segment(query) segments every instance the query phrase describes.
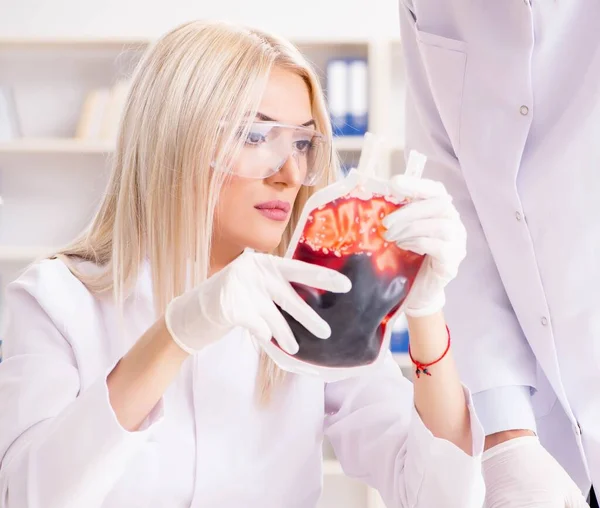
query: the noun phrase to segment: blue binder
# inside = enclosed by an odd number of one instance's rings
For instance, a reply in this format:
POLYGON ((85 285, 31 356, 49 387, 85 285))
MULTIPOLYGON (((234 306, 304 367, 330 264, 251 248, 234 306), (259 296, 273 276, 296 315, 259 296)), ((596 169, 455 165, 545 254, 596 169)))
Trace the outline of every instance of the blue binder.
POLYGON ((394 353, 408 353, 409 333, 407 329, 400 330, 393 330, 390 341, 390 350, 394 353))
POLYGON ((368 131, 368 61, 363 58, 332 58, 327 65, 327 78, 326 89, 327 103, 331 118, 333 133, 337 136, 362 136, 368 131))
POLYGON ((348 84, 348 66, 345 59, 336 58, 329 60, 327 67, 327 76, 326 91, 327 103, 331 119, 333 132, 335 136, 342 136, 346 135, 348 129, 347 122, 349 115, 348 84))
POLYGON ((362 136, 368 131, 368 71, 367 60, 362 58, 355 58, 348 60, 349 114, 348 123, 350 132, 347 135, 357 135, 362 136))

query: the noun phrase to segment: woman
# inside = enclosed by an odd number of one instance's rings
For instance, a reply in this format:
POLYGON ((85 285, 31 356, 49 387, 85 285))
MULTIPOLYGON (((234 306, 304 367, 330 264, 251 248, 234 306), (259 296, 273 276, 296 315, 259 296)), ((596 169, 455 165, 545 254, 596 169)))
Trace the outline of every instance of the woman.
POLYGON ((419 199, 388 219, 387 239, 430 257, 407 301, 413 357, 424 364, 443 356, 412 388, 391 359, 373 375, 326 385, 315 378, 283 374, 255 345, 273 336, 292 355, 298 346, 275 304, 285 309, 313 333, 326 339, 330 328, 291 290, 290 281, 338 292, 350 291, 350 281, 337 272, 280 258, 308 195, 334 179, 339 167, 331 152, 331 129, 317 77, 295 48, 285 41, 255 30, 216 23, 192 22, 174 30, 157 43, 139 64, 123 116, 109 190, 87 234, 54 257, 31 266, 8 290, 9 324, 5 337, 5 360, 0 369, 0 504, 6 508, 125 507, 139 506, 272 507, 315 507, 321 491, 322 435, 328 436, 346 473, 378 488, 389 507, 480 506, 483 493, 479 470, 483 436, 449 354, 442 356, 450 340, 441 313, 444 285, 453 277, 465 252, 464 228, 442 187, 434 182, 397 178, 396 191, 419 199))

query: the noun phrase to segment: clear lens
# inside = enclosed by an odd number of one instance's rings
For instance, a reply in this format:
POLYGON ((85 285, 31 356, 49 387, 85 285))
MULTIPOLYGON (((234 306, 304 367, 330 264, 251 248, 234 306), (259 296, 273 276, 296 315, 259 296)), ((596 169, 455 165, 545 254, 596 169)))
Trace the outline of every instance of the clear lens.
MULTIPOLYGON (((229 171, 239 176, 247 178, 264 179, 278 172, 289 158, 293 157, 301 176, 304 185, 315 185, 329 161, 330 149, 323 136, 313 129, 286 125, 270 122, 255 122, 250 127, 241 149, 231 162, 229 171)), ((245 129, 241 127, 240 132, 241 137, 245 129)))

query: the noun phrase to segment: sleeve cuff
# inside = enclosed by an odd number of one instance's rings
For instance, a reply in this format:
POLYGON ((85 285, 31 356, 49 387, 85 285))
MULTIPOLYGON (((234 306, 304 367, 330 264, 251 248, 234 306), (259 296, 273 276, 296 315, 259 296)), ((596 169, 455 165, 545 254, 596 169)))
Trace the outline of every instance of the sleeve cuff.
MULTIPOLYGON (((164 405, 161 399, 141 424, 139 430, 129 431, 122 427, 110 403, 107 381, 107 376, 103 376, 82 393, 79 398, 89 400, 88 407, 93 411, 88 416, 86 424, 82 426, 89 435, 92 442, 97 441, 99 436, 104 436, 106 442, 103 448, 104 454, 109 450, 118 450, 117 454, 121 456, 129 455, 128 450, 132 452, 147 440, 164 418, 164 405)), ((89 456, 93 456, 92 449, 89 456)))
POLYGON ((509 430, 523 429, 537 432, 535 416, 531 404, 530 388, 526 386, 504 386, 483 391, 474 395, 473 400, 478 415, 486 435, 509 430))
POLYGON ((444 439, 436 438, 425 425, 415 408, 413 406, 412 424, 408 439, 408 449, 411 456, 416 457, 419 464, 424 468, 426 463, 434 448, 438 448, 454 454, 458 457, 462 456, 469 461, 476 459, 482 455, 485 441, 485 433, 475 411, 472 398, 468 389, 463 386, 464 391, 470 415, 472 439, 472 451, 474 455, 470 456, 452 443, 444 439))
MULTIPOLYGON (((460 497, 471 498, 471 487, 476 497, 480 497, 481 463, 485 440, 485 434, 475 412, 470 392, 463 386, 470 416, 472 439, 472 456, 466 453, 448 440, 436 438, 424 424, 414 407, 412 421, 407 441, 407 456, 411 465, 404 470, 410 472, 412 477, 407 483, 416 489, 409 493, 409 498, 418 506, 417 500, 422 497, 421 489, 428 489, 433 485, 439 486, 439 490, 452 496, 461 491, 460 497)), ((472 506, 470 502, 463 506, 472 506)))

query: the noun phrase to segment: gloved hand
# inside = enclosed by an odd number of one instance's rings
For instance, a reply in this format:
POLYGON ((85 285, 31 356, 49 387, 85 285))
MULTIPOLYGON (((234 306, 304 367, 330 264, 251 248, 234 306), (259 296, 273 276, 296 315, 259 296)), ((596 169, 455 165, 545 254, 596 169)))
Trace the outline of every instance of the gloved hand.
POLYGON ((427 256, 405 302, 405 315, 414 317, 430 315, 442 309, 445 304, 445 287, 457 274, 459 266, 466 254, 466 231, 447 191, 440 182, 403 175, 397 175, 390 182, 393 193, 400 199, 409 198, 411 202, 384 218, 382 223, 388 229, 385 236, 388 241, 394 241, 400 248, 427 256))
POLYGON ((282 258, 246 250, 230 264, 195 288, 172 300, 167 307, 165 317, 167 327, 174 340, 182 349, 191 354, 218 340, 236 326, 245 327, 257 340, 268 341, 275 338, 280 347, 290 354, 298 352, 298 346, 286 321, 275 305, 286 311, 316 336, 320 338, 328 338, 331 333, 329 325, 311 308, 302 299, 289 283, 294 282, 330 292, 348 292, 351 288, 351 282, 347 277, 333 270, 295 260, 282 258))
POLYGON ((541 445, 537 437, 529 436, 506 441, 487 450, 483 455, 483 472, 487 490, 485 508, 587 508, 588 504, 578 487, 560 465, 541 445))

